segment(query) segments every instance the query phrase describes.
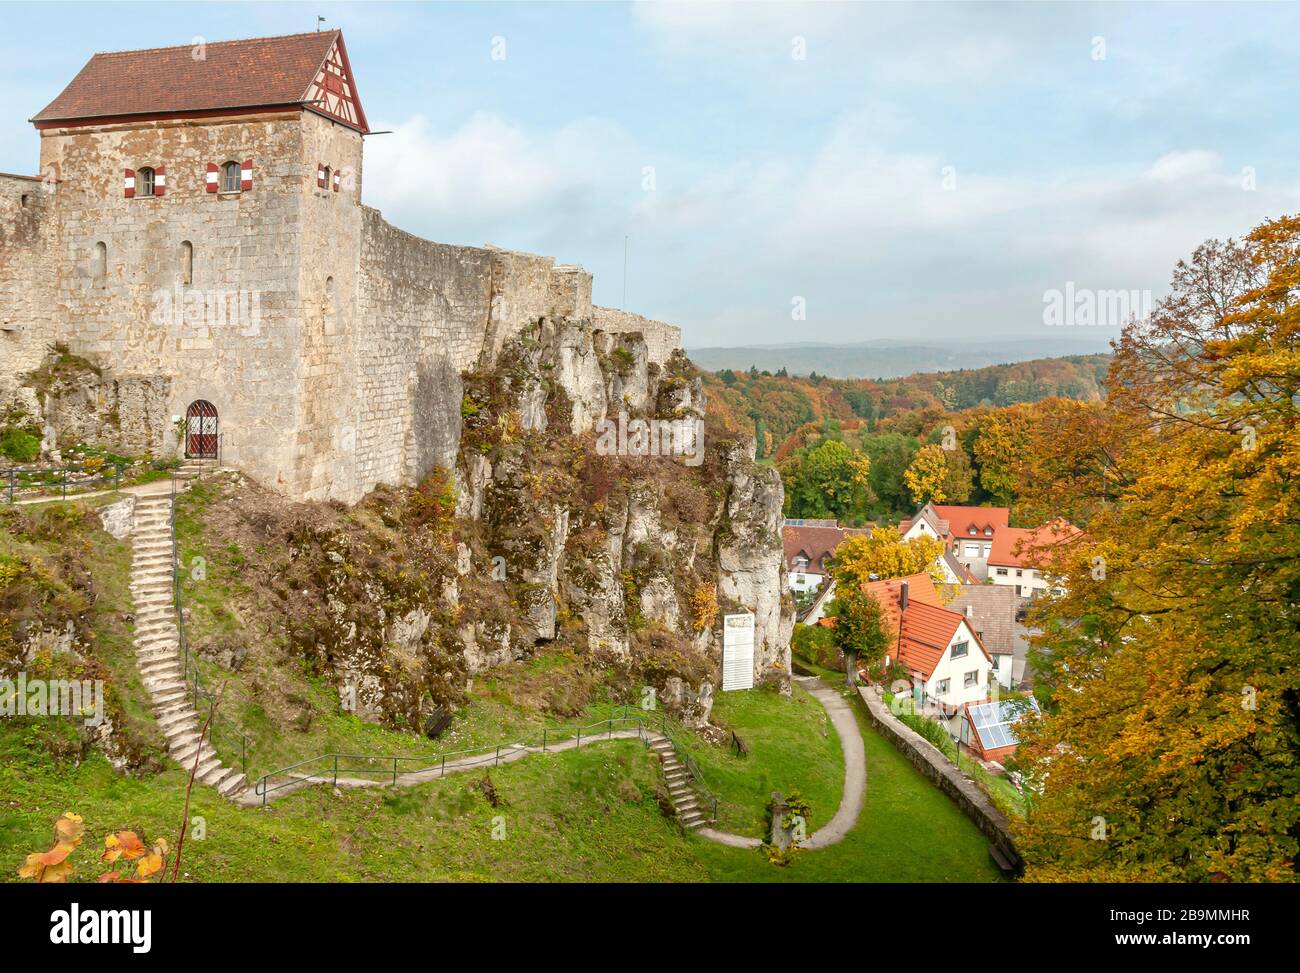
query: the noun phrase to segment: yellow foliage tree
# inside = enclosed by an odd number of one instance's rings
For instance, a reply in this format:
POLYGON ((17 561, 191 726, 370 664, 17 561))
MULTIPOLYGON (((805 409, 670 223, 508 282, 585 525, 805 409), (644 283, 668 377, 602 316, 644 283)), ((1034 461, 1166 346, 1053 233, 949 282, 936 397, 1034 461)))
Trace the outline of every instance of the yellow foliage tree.
POLYGON ((936 564, 943 553, 944 545, 937 539, 923 536, 905 542, 896 528, 881 527, 874 530, 870 536, 854 535, 847 537, 834 552, 831 574, 839 590, 857 587, 868 582, 873 575, 880 579, 897 578, 924 572, 929 573, 936 582, 943 581, 943 574, 936 564))
POLYGON ((1066 574, 1066 594, 1046 603, 1034 659, 1046 704, 1043 718, 1024 725, 1017 760, 1042 788, 1017 839, 1032 880, 1295 881, 1300 830, 1300 613, 1300 218, 1288 217, 1259 226, 1243 243, 1210 241, 1175 269, 1172 291, 1146 322, 1125 328, 1109 374, 1110 397, 1102 406, 1055 409, 1037 428, 1030 452, 1045 475, 1033 480, 1040 500, 1071 497, 1087 524, 1088 545, 1073 545, 1055 567, 1066 574))
POLYGON ((914 503, 921 504, 929 502, 941 503, 946 499, 945 484, 948 473, 946 459, 941 445, 932 443, 921 448, 903 474, 905 483, 914 503))

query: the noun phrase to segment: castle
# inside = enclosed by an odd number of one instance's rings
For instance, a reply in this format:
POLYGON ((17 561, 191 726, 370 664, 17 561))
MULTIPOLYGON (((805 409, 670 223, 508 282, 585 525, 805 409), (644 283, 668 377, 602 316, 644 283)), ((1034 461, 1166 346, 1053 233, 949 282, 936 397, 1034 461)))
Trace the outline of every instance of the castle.
POLYGON ((591 275, 579 267, 524 253, 432 243, 396 229, 362 201, 363 141, 369 130, 341 31, 326 32, 94 55, 62 93, 31 120, 40 134, 40 175, 0 177, 0 398, 58 344, 139 390, 136 420, 144 444, 156 455, 219 456, 288 496, 353 502, 380 483, 414 483, 448 454, 422 441, 420 414, 459 408, 460 372, 489 366, 510 336, 544 318, 582 320, 592 332, 643 334, 650 361, 662 363, 681 345, 679 328, 591 304, 591 275))

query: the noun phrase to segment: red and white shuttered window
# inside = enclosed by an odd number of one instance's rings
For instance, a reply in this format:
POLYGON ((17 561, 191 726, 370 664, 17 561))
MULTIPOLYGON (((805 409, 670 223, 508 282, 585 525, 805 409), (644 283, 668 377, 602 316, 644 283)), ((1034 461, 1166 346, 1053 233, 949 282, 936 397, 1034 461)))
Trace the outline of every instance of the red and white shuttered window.
POLYGON ((330 172, 329 167, 322 163, 318 163, 317 172, 317 186, 321 189, 326 189, 328 185, 328 181, 330 172))
POLYGON ((340 190, 341 182, 341 173, 336 170, 333 175, 333 183, 332 187, 334 192, 338 192, 340 190))
POLYGON ((138 170, 124 169, 124 197, 129 198, 144 198, 165 195, 166 187, 166 175, 164 166, 153 167, 145 166, 138 170))
POLYGON ((206 192, 211 193, 236 193, 251 190, 253 183, 253 159, 247 159, 242 162, 230 161, 221 164, 208 163, 206 169, 206 192))

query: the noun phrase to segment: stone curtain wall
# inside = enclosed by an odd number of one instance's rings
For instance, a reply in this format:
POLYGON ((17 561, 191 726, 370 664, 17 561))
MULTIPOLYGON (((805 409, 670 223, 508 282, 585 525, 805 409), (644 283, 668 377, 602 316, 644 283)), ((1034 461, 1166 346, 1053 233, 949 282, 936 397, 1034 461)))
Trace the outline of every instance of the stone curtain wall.
POLYGON ((445 360, 456 379, 444 393, 460 412, 459 372, 472 366, 481 352, 488 326, 492 281, 492 254, 485 250, 432 243, 390 226, 377 210, 363 206, 356 304, 358 397, 356 491, 360 496, 380 483, 407 482, 406 444, 412 433, 412 397, 418 383, 422 360, 432 369, 445 360))
POLYGON ((51 225, 51 197, 39 180, 0 174, 0 407, 5 406, 18 385, 18 376, 37 367, 51 338, 51 311, 53 307, 54 264, 53 235, 51 225))
POLYGON ((435 464, 454 469, 460 429, 461 371, 491 367, 507 340, 543 318, 590 318, 592 276, 580 267, 555 264, 553 258, 490 247, 463 247, 430 242, 391 226, 374 208, 362 207, 359 272, 356 294, 358 402, 355 496, 360 496, 381 483, 411 482, 427 475, 435 464))
POLYGON ((651 361, 663 365, 671 356, 674 351, 682 347, 681 328, 652 320, 630 312, 596 306, 592 310, 593 325, 596 329, 612 333, 639 332, 643 335, 651 361))
POLYGON ((867 706, 869 719, 910 762, 954 801, 963 812, 1018 870, 1022 866, 1022 860, 1012 841, 1009 819, 998 809, 980 787, 968 779, 935 747, 896 718, 871 687, 859 687, 859 694, 867 706))

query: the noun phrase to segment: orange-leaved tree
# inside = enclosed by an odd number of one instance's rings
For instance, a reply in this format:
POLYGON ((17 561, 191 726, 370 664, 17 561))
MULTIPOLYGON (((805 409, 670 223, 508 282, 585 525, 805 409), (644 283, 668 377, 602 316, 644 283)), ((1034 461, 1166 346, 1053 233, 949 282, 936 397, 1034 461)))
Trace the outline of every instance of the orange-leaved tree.
POLYGON ((1036 501, 1087 524, 1087 542, 1062 552, 1055 567, 1067 575, 1065 595, 1048 601, 1038 619, 1045 628, 1035 655, 1047 697, 1044 718, 1024 726, 1018 756, 1042 788, 1018 839, 1032 880, 1294 880, 1300 825, 1300 372, 1300 217, 1263 223, 1242 242, 1207 242, 1175 270, 1171 292, 1146 323, 1130 325, 1116 343, 1105 406, 1074 404, 1035 426, 1026 452, 1039 466, 1036 501))

